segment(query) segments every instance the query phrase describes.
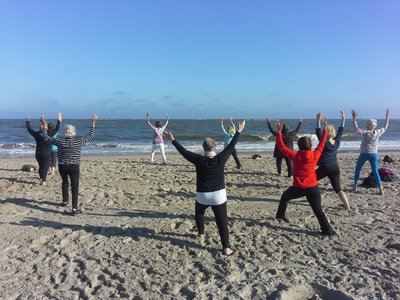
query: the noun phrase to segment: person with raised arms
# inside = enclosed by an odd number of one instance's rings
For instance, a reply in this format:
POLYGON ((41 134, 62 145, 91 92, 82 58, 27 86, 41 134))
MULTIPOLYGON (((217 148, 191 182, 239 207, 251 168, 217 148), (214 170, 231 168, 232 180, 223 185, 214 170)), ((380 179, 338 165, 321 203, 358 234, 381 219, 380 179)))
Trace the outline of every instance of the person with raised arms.
POLYGON ((381 135, 382 135, 387 131, 389 124, 389 114, 390 112, 388 108, 386 111, 386 119, 385 126, 379 129, 376 129, 377 125, 377 119, 369 119, 367 122, 367 129, 364 130, 359 128, 356 118, 357 118, 358 114, 357 110, 352 110, 353 124, 354 129, 361 137, 360 153, 356 164, 354 180, 354 191, 357 191, 357 187, 360 176, 361 170, 364 164, 368 160, 370 163, 372 172, 375 176, 379 191, 380 195, 384 195, 382 184, 378 169, 378 141, 381 135))
POLYGON ((311 140, 308 136, 300 137, 297 143, 299 150, 297 152, 292 150, 285 145, 282 136, 282 125, 278 120, 276 125, 277 131, 277 143, 280 150, 285 156, 293 160, 293 185, 291 186, 282 194, 276 216, 279 221, 289 222, 286 216, 287 203, 292 199, 296 199, 305 196, 318 220, 323 236, 332 236, 336 234, 331 227, 326 216, 323 211, 321 205, 321 193, 318 184, 315 168, 324 148, 328 133, 326 129, 327 125, 327 119, 324 117, 324 129, 322 133, 321 139, 318 145, 313 152, 311 140))
POLYGON ((149 114, 147 112, 147 116, 146 119, 148 124, 153 130, 153 139, 152 148, 150 156, 150 161, 153 162, 154 160, 154 156, 157 150, 160 150, 163 164, 166 165, 167 163, 167 159, 165 154, 163 137, 163 133, 165 130, 169 122, 169 116, 167 112, 166 117, 166 121, 164 126, 163 126, 161 121, 156 121, 154 125, 151 123, 149 114))
POLYGON ((206 209, 210 206, 213 211, 221 240, 222 246, 222 254, 228 256, 234 255, 235 251, 231 247, 229 240, 229 233, 227 219, 227 196, 225 186, 224 171, 224 167, 229 157, 232 153, 241 133, 245 127, 245 121, 239 122, 237 131, 229 144, 223 151, 218 154, 215 152, 216 148, 216 144, 214 140, 208 137, 204 140, 203 145, 204 155, 191 152, 187 150, 176 140, 171 132, 165 132, 164 135, 168 140, 172 141, 172 143, 181 155, 190 162, 196 166, 196 190, 195 213, 195 219, 200 241, 204 239, 205 230, 204 223, 204 217, 206 209))
MULTIPOLYGON (((328 124, 326 128, 328 132, 328 136, 321 156, 318 162, 318 169, 316 170, 317 180, 319 181, 324 178, 328 177, 331 183, 332 187, 344 205, 345 209, 350 212, 351 210, 346 194, 342 190, 340 182, 340 170, 339 165, 337 159, 337 152, 340 146, 340 144, 343 133, 345 122, 345 113, 342 111, 340 111, 342 120, 337 132, 335 128, 332 124, 328 124)), ((317 125, 315 130, 318 140, 321 140, 322 136, 321 123, 322 114, 318 113, 316 116, 317 125)))
MULTIPOLYGON (((221 117, 220 121, 222 130, 224 132, 225 136, 224 148, 226 148, 228 146, 230 142, 233 138, 235 134, 236 130, 236 128, 234 124, 233 119, 231 116, 230 121, 231 126, 228 127, 227 130, 225 129, 224 124, 224 119, 221 117)), ((232 155, 236 163, 237 168, 240 169, 241 167, 241 163, 238 157, 236 149, 234 148, 232 155)))

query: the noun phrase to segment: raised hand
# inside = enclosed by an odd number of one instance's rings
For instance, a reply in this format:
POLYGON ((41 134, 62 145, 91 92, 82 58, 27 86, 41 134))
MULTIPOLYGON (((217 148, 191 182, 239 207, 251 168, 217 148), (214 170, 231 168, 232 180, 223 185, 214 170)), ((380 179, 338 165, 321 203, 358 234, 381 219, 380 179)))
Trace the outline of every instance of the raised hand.
POLYGON ((169 120, 169 115, 167 111, 166 115, 166 119, 169 120))
POLYGON ((29 115, 26 115, 26 121, 30 121, 30 119, 29 115))
POLYGON ((223 124, 224 118, 222 116, 220 119, 220 123, 223 124))
POLYGON ((386 111, 386 118, 388 118, 390 113, 389 107, 386 111))
POLYGON ((59 112, 57 117, 57 121, 58 119, 61 123, 62 119, 62 114, 63 113, 59 112))
POLYGON ((303 119, 302 118, 302 116, 299 121, 301 124, 303 119))
POLYGON ((267 120, 267 123, 271 123, 270 122, 269 118, 265 119, 267 120))
POLYGON ((98 115, 94 114, 92 116, 92 127, 95 127, 96 126, 97 116, 98 115))
POLYGON ((327 117, 324 116, 322 120, 323 122, 324 129, 327 129, 328 124, 328 120, 327 117))
POLYGON ((353 109, 351 113, 352 113, 353 120, 355 120, 357 118, 358 114, 358 112, 357 111, 353 109))
POLYGON ((320 112, 319 111, 316 115, 316 120, 319 122, 320 121, 322 117, 322 113, 320 112))
POLYGON ((150 117, 149 114, 149 113, 147 113, 146 118, 148 121, 150 117))
POLYGON ((239 122, 237 131, 240 133, 244 130, 246 123, 244 119, 242 122, 239 122))
POLYGON ((174 137, 172 133, 173 132, 164 131, 163 136, 167 139, 171 141, 174 141, 174 137))
POLYGON ((345 115, 344 111, 340 111, 341 117, 343 121, 345 119, 345 115))
POLYGON ((279 119, 278 121, 277 119, 276 124, 276 130, 277 132, 281 132, 282 128, 282 125, 279 119))
POLYGON ((233 126, 233 117, 230 117, 230 122, 233 126))

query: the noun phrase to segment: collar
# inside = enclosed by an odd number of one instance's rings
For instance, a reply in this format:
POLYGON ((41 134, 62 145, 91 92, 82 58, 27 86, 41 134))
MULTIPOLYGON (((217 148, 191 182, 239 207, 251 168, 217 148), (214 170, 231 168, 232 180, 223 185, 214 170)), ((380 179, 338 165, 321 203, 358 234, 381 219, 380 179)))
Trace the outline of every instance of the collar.
POLYGON ((205 151, 204 154, 204 156, 207 156, 211 158, 211 157, 215 157, 216 156, 216 152, 214 151, 205 151))

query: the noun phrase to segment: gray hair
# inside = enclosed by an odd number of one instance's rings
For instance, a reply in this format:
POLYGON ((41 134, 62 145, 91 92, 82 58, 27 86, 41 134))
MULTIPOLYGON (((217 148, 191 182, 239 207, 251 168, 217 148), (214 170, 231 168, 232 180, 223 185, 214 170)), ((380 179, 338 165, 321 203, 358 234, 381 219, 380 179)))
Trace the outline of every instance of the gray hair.
POLYGON ((377 126, 377 120, 375 119, 369 119, 367 122, 367 126, 368 130, 374 130, 377 126))
POLYGON ((203 147, 204 151, 208 151, 207 152, 211 151, 215 151, 216 147, 216 142, 214 141, 215 140, 209 137, 206 137, 203 142, 203 147))
POLYGON ((65 137, 75 137, 76 135, 76 130, 75 126, 68 124, 64 126, 64 133, 63 133, 65 137))

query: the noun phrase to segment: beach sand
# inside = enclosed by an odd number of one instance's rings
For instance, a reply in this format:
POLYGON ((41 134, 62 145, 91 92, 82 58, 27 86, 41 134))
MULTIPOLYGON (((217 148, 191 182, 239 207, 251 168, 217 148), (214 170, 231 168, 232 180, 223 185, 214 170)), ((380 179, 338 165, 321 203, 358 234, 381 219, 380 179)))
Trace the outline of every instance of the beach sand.
MULTIPOLYGON (((48 177, 48 186, 38 186, 38 174, 19 171, 24 163, 36 164, 34 158, 0 159, 0 237, 0 299, 305 299, 400 299, 400 225, 399 221, 400 203, 399 183, 384 183, 385 196, 380 196, 377 189, 360 188, 358 193, 350 192, 357 153, 338 153, 342 174, 342 184, 352 206, 356 208, 359 214, 350 214, 345 211, 327 179, 321 180, 322 201, 325 212, 338 235, 331 239, 321 239, 318 224, 305 198, 291 201, 286 212, 291 224, 281 224, 274 219, 281 193, 291 184, 290 178, 276 176, 275 161, 271 153, 261 153, 263 159, 253 160, 250 154, 238 153, 245 169, 237 170, 231 157, 226 167, 226 182, 231 246, 238 251, 233 257, 222 256, 220 240, 211 209, 207 213, 205 242, 198 241, 194 218, 195 168, 178 155, 168 155, 169 163, 166 167, 160 164, 160 155, 155 155, 158 163, 150 164, 146 156, 123 156, 83 157, 81 165, 80 198, 84 213, 74 216, 70 215, 71 207, 61 207, 61 179, 58 174, 48 177)), ((400 163, 386 164, 380 164, 400 174, 400 163)), ((362 177, 366 177, 371 169, 367 162, 362 171, 362 177)), ((400 152, 389 152, 391 156, 400 161, 400 152)))

